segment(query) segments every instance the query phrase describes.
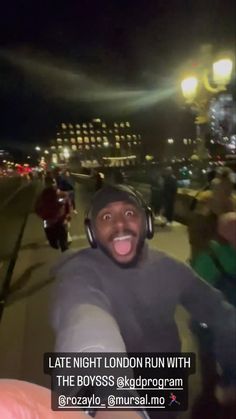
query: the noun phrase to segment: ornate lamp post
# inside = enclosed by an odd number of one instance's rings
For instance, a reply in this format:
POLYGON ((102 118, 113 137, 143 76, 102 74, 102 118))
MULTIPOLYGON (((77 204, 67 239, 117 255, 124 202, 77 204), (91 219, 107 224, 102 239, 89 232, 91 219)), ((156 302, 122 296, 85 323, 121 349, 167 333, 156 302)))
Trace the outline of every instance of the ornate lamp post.
POLYGON ((233 61, 229 58, 225 57, 217 61, 212 64, 212 72, 209 67, 203 68, 198 73, 198 77, 194 74, 184 79, 181 83, 182 92, 187 104, 191 106, 196 115, 195 122, 196 126, 197 154, 201 161, 207 159, 208 153, 205 146, 205 138, 206 130, 209 119, 209 102, 214 95, 226 90, 231 78, 233 67, 233 61))

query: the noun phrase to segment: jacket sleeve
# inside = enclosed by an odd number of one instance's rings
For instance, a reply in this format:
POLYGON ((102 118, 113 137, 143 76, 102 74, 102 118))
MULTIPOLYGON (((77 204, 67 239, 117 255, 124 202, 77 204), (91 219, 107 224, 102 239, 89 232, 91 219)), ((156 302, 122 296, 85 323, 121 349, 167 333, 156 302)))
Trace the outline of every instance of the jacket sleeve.
POLYGON ((194 320, 207 324, 213 334, 214 348, 213 348, 216 358, 222 369, 224 375, 235 382, 236 376, 236 312, 235 308, 226 302, 221 292, 212 287, 199 277, 187 266, 179 264, 179 268, 182 272, 179 271, 179 276, 181 279, 182 283, 180 287, 180 300, 183 305, 189 312, 194 320))
POLYGON ((53 294, 52 325, 56 335, 56 340, 55 351, 60 352, 126 352, 125 346, 118 325, 113 316, 108 302, 105 296, 99 289, 94 287, 90 281, 85 281, 77 275, 73 280, 66 279, 58 283, 53 294))

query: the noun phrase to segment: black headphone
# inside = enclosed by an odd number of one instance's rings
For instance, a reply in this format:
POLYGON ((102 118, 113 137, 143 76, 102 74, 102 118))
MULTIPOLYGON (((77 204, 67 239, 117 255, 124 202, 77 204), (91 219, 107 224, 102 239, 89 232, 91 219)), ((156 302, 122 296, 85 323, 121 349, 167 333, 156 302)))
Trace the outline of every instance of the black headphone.
MULTIPOLYGON (((146 203, 140 192, 136 190, 131 186, 121 185, 115 185, 115 189, 126 192, 134 197, 139 205, 143 209, 145 213, 146 225, 146 238, 148 239, 152 239, 154 235, 154 225, 153 214, 151 209, 146 203)), ((84 225, 87 238, 89 243, 92 248, 97 248, 97 244, 94 230, 93 230, 90 216, 93 205, 93 203, 87 212, 84 222, 84 225)))

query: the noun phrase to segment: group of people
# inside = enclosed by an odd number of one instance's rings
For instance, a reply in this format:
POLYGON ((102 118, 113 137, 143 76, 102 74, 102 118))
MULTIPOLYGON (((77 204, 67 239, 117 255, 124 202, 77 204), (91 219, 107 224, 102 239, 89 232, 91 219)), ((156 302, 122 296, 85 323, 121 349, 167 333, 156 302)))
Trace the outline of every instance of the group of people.
POLYGON ((169 225, 173 222, 174 212, 174 208, 177 191, 177 180, 175 176, 171 167, 167 167, 162 171, 158 169, 152 171, 150 179, 151 189, 151 206, 153 210, 154 216, 157 221, 159 221, 162 226, 169 225))
POLYGON ((64 171, 60 170, 54 173, 49 171, 44 178, 44 188, 38 198, 35 207, 35 212, 43 221, 43 225, 46 237, 51 247, 55 249, 59 249, 63 252, 67 250, 72 240, 69 230, 72 213, 77 214, 75 199, 75 193, 74 182, 69 170, 67 169, 64 171))
POLYGON ((231 169, 224 167, 216 171, 214 176, 210 181, 207 189, 200 194, 191 215, 188 229, 190 246, 191 248, 190 263, 193 269, 205 280, 215 287, 220 289, 231 303, 236 305, 236 202, 234 194, 234 186, 231 169))
MULTIPOLYGON (((178 305, 182 305, 189 313, 192 321, 210 331, 212 338, 212 355, 220 367, 215 390, 215 400, 218 404, 218 412, 225 402, 229 407, 227 419, 233 418, 235 413, 236 381, 236 309, 229 301, 225 292, 219 290, 215 283, 206 279, 204 272, 199 266, 206 266, 206 261, 203 256, 197 262, 196 258, 206 249, 194 235, 196 228, 196 218, 192 220, 192 225, 189 229, 192 248, 191 263, 192 267, 176 260, 164 253, 150 248, 146 242, 154 236, 154 221, 152 211, 139 193, 128 185, 104 185, 97 191, 92 200, 84 224, 90 247, 70 254, 58 263, 54 270, 55 282, 52 292, 51 311, 50 317, 55 336, 55 352, 92 352, 147 353, 181 353, 181 343, 175 319, 175 312, 178 305)), ((217 228, 209 227, 209 238, 214 242, 212 246, 214 254, 218 256, 219 247, 230 249, 225 268, 228 272, 232 269, 235 238, 233 231, 236 226, 236 217, 230 204, 232 196, 228 196, 229 202, 221 201, 224 194, 221 189, 221 182, 228 184, 228 177, 222 173, 213 181, 213 190, 208 199, 208 224, 211 215, 217 228), (216 203, 216 196, 220 197, 219 207, 216 203)), ((138 411, 132 410, 86 412, 97 419, 105 419, 176 418, 179 413, 156 410, 138 411)), ((68 223, 69 212, 61 209, 60 203, 66 201, 64 191, 59 190, 53 177, 48 177, 46 190, 49 188, 61 212, 57 219, 53 219, 51 227, 60 220, 61 226, 68 223)), ((208 398, 197 417, 215 419, 208 398)), ((172 173, 168 170, 166 184, 169 188, 173 200, 175 185, 172 173)), ((108 392, 103 388, 100 396, 105 403, 108 392)), ((37 207, 38 214, 42 214, 40 204, 40 198, 37 207)), ((84 417, 82 413, 74 412, 76 418, 84 417)), ((52 418, 50 411, 47 417, 44 412, 44 418, 52 418)), ((201 214, 195 209, 195 216, 201 214)), ((202 217, 207 215, 202 212, 202 217)))

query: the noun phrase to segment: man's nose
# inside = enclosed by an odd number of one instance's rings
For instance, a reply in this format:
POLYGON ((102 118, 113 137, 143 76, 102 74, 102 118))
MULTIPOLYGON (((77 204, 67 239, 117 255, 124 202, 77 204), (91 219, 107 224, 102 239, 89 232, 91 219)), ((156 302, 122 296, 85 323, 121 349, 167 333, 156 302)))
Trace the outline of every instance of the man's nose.
POLYGON ((116 227, 116 228, 121 230, 124 229, 125 224, 126 226, 126 221, 125 217, 121 214, 117 214, 114 219, 114 223, 116 227))

